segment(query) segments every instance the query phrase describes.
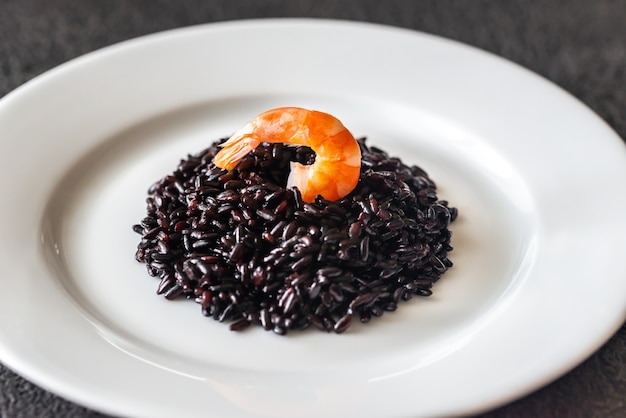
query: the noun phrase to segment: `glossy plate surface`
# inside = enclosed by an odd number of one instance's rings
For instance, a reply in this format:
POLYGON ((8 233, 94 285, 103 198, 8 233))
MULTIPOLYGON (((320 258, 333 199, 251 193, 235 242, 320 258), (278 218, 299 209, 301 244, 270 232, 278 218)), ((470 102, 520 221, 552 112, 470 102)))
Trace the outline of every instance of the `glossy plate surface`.
POLYGON ((415 32, 366 24, 316 20, 273 20, 222 23, 169 31, 126 42, 80 57, 33 80, 0 100, 0 147, 3 202, 0 208, 0 359, 23 376, 71 400, 109 413, 127 416, 360 416, 428 416, 479 412, 526 394, 578 365, 616 331, 626 316, 626 258, 621 255, 626 245, 626 149, 618 136, 581 103, 543 79, 507 61, 458 43, 415 32), (437 284, 431 298, 416 298, 367 326, 358 325, 341 335, 305 332, 282 337, 256 329, 234 334, 223 324, 203 318, 196 303, 168 302, 154 294, 157 284, 133 258, 138 237, 130 228, 144 216, 147 186, 172 171, 180 159, 229 134, 259 112, 275 106, 303 106, 335 114, 356 135, 425 170, 438 182, 440 196, 458 208, 461 216, 452 226, 455 265, 437 284))

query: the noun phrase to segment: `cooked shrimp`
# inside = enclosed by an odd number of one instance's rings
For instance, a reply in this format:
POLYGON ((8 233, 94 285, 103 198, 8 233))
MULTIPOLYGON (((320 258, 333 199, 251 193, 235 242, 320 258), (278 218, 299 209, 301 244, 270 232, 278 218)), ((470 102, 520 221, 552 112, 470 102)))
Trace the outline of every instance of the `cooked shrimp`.
POLYGON ((337 200, 349 194, 356 186, 360 177, 361 155, 359 146, 352 134, 348 131, 338 119, 326 113, 294 107, 285 107, 269 110, 260 114, 238 131, 224 143, 214 159, 214 163, 223 169, 232 170, 244 156, 257 147, 261 142, 282 143, 295 146, 300 145, 309 147, 317 154, 314 163, 306 166, 296 162, 291 162, 291 171, 288 178, 287 187, 295 186, 301 193, 303 201, 312 202, 319 195, 328 200, 337 200))

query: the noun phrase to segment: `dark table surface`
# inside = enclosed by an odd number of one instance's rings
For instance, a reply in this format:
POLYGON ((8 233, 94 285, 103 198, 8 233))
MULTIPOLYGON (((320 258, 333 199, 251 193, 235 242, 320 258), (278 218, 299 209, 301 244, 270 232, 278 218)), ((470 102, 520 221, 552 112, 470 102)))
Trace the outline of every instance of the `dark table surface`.
MULTIPOLYGON (((78 56, 113 43, 146 34, 177 27, 227 20, 270 17, 311 17, 345 19, 380 23, 428 32, 476 46, 516 62, 547 78, 571 93, 602 117, 622 138, 626 138, 626 0, 436 0, 422 1, 400 0, 383 1, 287 0, 256 1, 252 0, 185 0, 181 1, 149 0, 0 0, 0 97, 47 70, 78 56)), ((536 392, 484 415, 488 417, 626 417, 626 327, 623 326, 599 351, 569 373, 536 392)), ((103 415, 62 399, 21 378, 0 364, 0 417, 99 417, 103 415)))

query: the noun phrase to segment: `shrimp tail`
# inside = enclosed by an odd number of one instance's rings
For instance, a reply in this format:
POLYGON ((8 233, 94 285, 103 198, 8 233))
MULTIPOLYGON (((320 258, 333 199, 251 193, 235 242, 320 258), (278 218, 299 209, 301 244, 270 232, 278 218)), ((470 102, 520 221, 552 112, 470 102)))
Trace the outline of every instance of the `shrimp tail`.
POLYGON ((257 148, 261 141, 255 138, 251 134, 251 127, 246 126, 238 131, 225 142, 221 146, 222 148, 218 154, 214 157, 214 163, 219 167, 227 170, 231 170, 235 168, 243 157, 244 157, 250 152, 257 148))

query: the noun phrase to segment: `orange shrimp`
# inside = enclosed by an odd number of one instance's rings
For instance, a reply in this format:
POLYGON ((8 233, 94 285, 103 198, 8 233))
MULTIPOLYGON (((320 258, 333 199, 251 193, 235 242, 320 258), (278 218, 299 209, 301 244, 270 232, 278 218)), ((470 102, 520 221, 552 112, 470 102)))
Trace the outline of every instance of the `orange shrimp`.
POLYGON ((338 119, 326 113, 294 107, 275 108, 261 113, 239 130, 222 145, 222 149, 215 155, 214 162, 220 168, 231 170, 236 167, 240 160, 262 142, 283 143, 290 145, 301 145, 310 147, 316 154, 315 162, 309 166, 291 161, 291 171, 288 178, 287 187, 295 186, 301 193, 303 201, 312 202, 319 195, 328 200, 337 200, 349 194, 356 186, 360 177, 361 155, 359 146, 352 134, 348 131, 338 119))

